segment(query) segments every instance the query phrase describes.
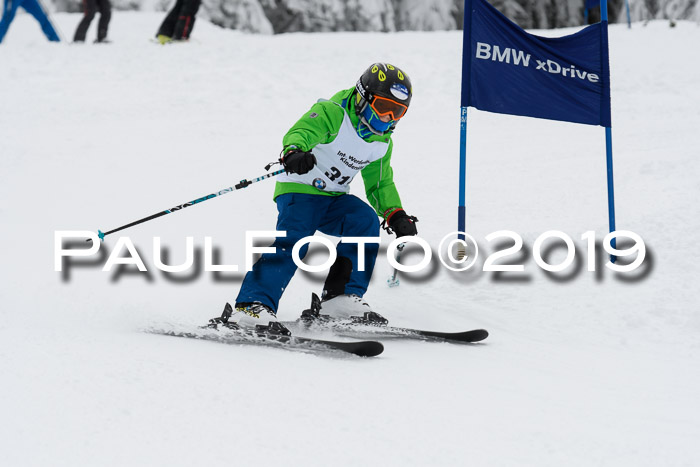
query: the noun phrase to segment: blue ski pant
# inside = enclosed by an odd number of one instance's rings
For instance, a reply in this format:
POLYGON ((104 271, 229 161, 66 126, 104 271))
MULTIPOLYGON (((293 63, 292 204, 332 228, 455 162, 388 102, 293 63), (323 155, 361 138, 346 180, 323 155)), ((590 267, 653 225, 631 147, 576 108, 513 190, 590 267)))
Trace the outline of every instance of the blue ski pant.
POLYGON ((43 9, 37 0, 5 0, 2 18, 0 21, 0 42, 1 44, 7 31, 15 16, 17 9, 21 6, 37 20, 40 24, 43 32, 50 41, 60 41, 59 37, 43 9))
MULTIPOLYGON (((331 236, 358 237, 379 237, 380 226, 377 214, 367 203, 352 195, 329 196, 297 193, 282 194, 276 198, 278 212, 277 231, 286 231, 286 237, 277 238, 273 245, 277 252, 263 254, 246 275, 237 298, 236 303, 261 302, 276 312, 281 296, 296 271, 297 267, 292 258, 292 250, 297 241, 318 231, 331 236)), ((352 271, 345 287, 345 293, 363 296, 367 289, 376 260, 379 244, 375 243, 366 243, 364 250, 364 271, 358 271, 358 245, 354 243, 345 243, 341 241, 336 248, 338 257, 347 257, 352 263, 352 271)), ((299 251, 299 257, 303 259, 308 249, 308 243, 299 251)))

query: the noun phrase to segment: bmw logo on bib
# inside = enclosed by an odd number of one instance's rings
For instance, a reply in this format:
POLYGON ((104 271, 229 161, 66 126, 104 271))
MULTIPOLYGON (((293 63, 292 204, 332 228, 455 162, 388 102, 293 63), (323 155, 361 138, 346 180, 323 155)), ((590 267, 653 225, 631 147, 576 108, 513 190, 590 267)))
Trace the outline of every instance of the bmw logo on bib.
POLYGON ((320 190, 324 190, 326 187, 326 182, 320 178, 315 178, 313 181, 313 186, 320 190))

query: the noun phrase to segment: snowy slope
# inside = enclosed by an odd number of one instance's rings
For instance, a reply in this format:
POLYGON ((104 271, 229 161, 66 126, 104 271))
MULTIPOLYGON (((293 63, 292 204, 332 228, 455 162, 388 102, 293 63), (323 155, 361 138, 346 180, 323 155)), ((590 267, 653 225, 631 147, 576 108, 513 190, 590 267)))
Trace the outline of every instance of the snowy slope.
MULTIPOLYGON (((441 329, 485 327, 492 332, 487 344, 471 347, 390 341, 378 359, 328 358, 250 347, 233 347, 143 334, 140 330, 157 323, 198 324, 217 314, 226 301, 234 301, 242 275, 201 273, 177 280, 154 269, 152 238, 160 235, 173 265, 185 260, 185 236, 193 236, 200 250, 207 235, 221 251, 220 263, 243 265, 245 230, 273 230, 276 212, 270 180, 126 231, 143 255, 150 274, 100 272, 106 258, 62 274, 53 271, 55 230, 107 230, 264 173, 264 164, 277 158, 283 133, 317 99, 353 85, 359 73, 374 60, 387 60, 409 71, 416 91, 411 111, 395 132, 394 175, 407 211, 420 217, 419 232, 434 247, 456 224, 461 38, 459 33, 245 35, 198 22, 191 44, 163 47, 148 42, 161 20, 161 14, 116 12, 109 32, 115 43, 107 46, 47 44, 31 16, 19 14, 0 50, 0 237, 3 255, 0 297, 0 447, 4 465, 367 465, 620 466, 697 465, 700 461, 698 391, 700 387, 697 249, 700 127, 700 66, 687 49, 700 40, 700 28, 692 23, 614 26, 610 29, 616 190, 618 226, 641 234, 649 249, 645 276, 625 281, 608 270, 589 274, 584 267, 567 282, 549 279, 528 256, 519 280, 499 280, 484 272, 450 273, 436 263, 432 273, 403 278, 400 288, 387 289, 388 263, 380 258, 367 299, 395 324, 441 329)), ((600 241, 607 231, 603 129, 472 111, 469 115, 468 164, 468 227, 486 248, 485 235, 504 228, 520 233, 529 249, 539 234, 552 229, 566 231, 582 249, 581 233, 593 229, 600 241)), ((280 304, 281 319, 294 319, 323 282, 323 274, 297 274, 280 304)), ((65 36, 72 34, 80 15, 59 13, 55 18, 65 36)), ((102 248, 108 254, 116 239, 107 239, 102 248)), ((361 182, 354 182, 353 192, 362 196, 361 182)))

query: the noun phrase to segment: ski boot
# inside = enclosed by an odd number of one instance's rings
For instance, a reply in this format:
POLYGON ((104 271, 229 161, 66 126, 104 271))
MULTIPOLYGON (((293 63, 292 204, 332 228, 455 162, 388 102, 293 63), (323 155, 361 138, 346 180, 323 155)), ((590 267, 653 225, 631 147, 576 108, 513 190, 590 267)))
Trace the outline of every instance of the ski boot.
POLYGON ((321 301, 316 294, 312 294, 312 301, 310 309, 302 311, 301 320, 307 323, 315 321, 350 320, 352 323, 374 325, 380 326, 388 324, 388 320, 372 310, 370 306, 360 297, 356 295, 340 295, 321 301), (325 311, 325 315, 320 313, 325 311))
POLYGON ((234 330, 249 330, 277 335, 290 336, 291 332, 282 324, 278 321, 275 313, 268 307, 258 302, 252 303, 238 303, 235 309, 227 302, 221 317, 211 319, 207 327, 217 329, 221 326, 234 330))
POLYGON ((172 43, 173 41, 173 39, 166 35, 161 34, 157 35, 157 41, 162 45, 164 45, 168 43, 172 43))

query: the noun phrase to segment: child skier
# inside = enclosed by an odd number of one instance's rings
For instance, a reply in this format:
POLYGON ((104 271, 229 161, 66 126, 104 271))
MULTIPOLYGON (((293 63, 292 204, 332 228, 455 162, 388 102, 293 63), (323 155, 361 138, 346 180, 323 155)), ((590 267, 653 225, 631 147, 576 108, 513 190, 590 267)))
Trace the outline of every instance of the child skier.
MULTIPOLYGON (((266 327, 272 332, 289 334, 288 330, 277 321, 276 314, 280 297, 297 269, 291 255, 296 241, 320 231, 328 235, 347 237, 379 237, 380 225, 377 215, 384 219, 383 227, 398 237, 417 234, 416 218, 405 214, 395 185, 390 161, 393 145, 391 135, 398 121, 405 115, 412 97, 412 87, 409 77, 399 68, 386 63, 375 63, 364 72, 353 88, 338 92, 331 99, 318 101, 284 136, 281 162, 287 172, 278 178, 274 195, 278 210, 277 230, 286 232, 286 237, 277 238, 273 245, 277 252, 262 255, 245 277, 235 305, 235 312, 229 320, 244 328, 266 327), (349 185, 357 173, 362 173, 367 197, 372 206, 349 193, 349 185)), ((372 309, 362 298, 367 289, 378 252, 378 243, 367 243, 364 247, 364 271, 358 271, 358 244, 340 242, 337 246, 337 259, 330 269, 322 294, 322 313, 337 319, 362 315, 372 309)), ((307 245, 300 250, 300 258, 305 257, 307 245)))

